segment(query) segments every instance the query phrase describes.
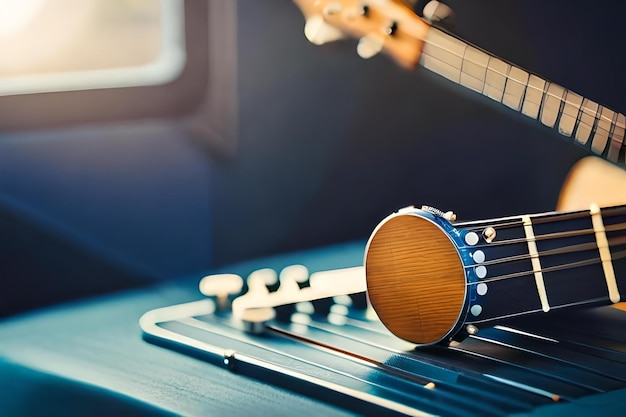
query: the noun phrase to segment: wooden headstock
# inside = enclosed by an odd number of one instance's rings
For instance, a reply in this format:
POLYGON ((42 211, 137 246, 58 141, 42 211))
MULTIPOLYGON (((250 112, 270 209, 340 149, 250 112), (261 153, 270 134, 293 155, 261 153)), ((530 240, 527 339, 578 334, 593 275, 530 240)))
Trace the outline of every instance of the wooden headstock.
POLYGON ((404 2, 397 0, 293 0, 301 10, 306 18, 305 35, 313 43, 318 45, 344 38, 353 38, 360 39, 356 50, 362 58, 369 58, 380 52, 388 54, 400 65, 406 68, 414 68, 418 64, 424 39, 430 27, 428 23, 414 13, 412 9, 404 2))

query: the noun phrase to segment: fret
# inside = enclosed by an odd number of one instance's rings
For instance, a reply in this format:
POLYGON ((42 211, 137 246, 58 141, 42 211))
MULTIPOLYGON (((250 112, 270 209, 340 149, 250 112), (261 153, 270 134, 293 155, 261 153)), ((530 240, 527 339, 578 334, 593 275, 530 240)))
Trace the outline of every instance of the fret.
POLYGON ((541 114, 540 119, 541 123, 548 127, 553 128, 555 125, 560 112, 564 96, 567 90, 559 85, 554 83, 549 83, 546 93, 544 94, 544 98, 541 109, 541 114))
POLYGON ((530 256, 537 289, 541 303, 542 310, 547 313, 550 309, 545 284, 543 277, 542 269, 536 245, 532 222, 529 216, 523 216, 522 219, 530 256))
POLYGON ((594 136, 592 140, 591 148, 594 153, 601 155, 606 147, 611 129, 612 122, 615 112, 600 105, 600 110, 598 111, 596 128, 595 129, 594 136))
POLYGON ((596 204, 593 204, 590 209, 590 214, 592 219, 593 227, 602 265, 611 302, 616 303, 620 301, 621 297, 617 286, 616 277, 613 268, 609 244, 607 239, 604 225, 600 209, 596 204))
POLYGON ((485 83, 487 67, 489 60, 489 55, 472 46, 468 45, 464 54, 460 78, 460 84, 477 92, 482 93, 485 83))
POLYGON ((521 112, 525 115, 536 120, 539 116, 539 112, 545 91, 546 81, 535 75, 530 75, 521 112))
POLYGON ((582 103, 583 97, 573 92, 568 90, 565 97, 565 101, 562 114, 560 118, 558 129, 559 133, 565 136, 569 137, 573 134, 576 124, 582 103))
MULTIPOLYGON (((609 243, 612 261, 612 265, 615 275, 618 287, 621 290, 620 295, 626 293, 626 207, 616 208, 602 208, 601 211, 606 236, 609 243)), ((626 296, 622 295, 622 301, 626 301, 626 296)))
POLYGON ((581 108, 581 113, 580 115, 576 132, 576 141, 582 145, 586 145, 586 144, 590 137, 595 124, 596 115, 598 111, 598 104, 586 98, 583 101, 581 108))
POLYGON ((591 152, 619 165, 626 165, 626 119, 623 115, 584 97, 557 84, 530 73, 439 29, 431 27, 426 35, 420 61, 422 66, 452 81, 502 104, 531 118, 556 131, 563 136, 572 138, 575 143, 588 148, 591 152))
POLYGON ((611 135, 611 141, 607 157, 608 160, 615 163, 618 162, 620 152, 623 148, 624 144, 624 139, 626 127, 626 119, 624 115, 619 112, 616 116, 613 126, 613 129, 611 135))
POLYGON ((501 102, 503 97, 507 78, 511 65, 499 59, 492 56, 489 60, 486 73, 485 85, 482 94, 496 101, 501 102))
POLYGON ((520 111, 521 107, 522 99, 525 93, 529 78, 529 73, 521 69, 511 65, 508 75, 508 81, 507 81, 502 102, 506 106, 516 111, 520 111))

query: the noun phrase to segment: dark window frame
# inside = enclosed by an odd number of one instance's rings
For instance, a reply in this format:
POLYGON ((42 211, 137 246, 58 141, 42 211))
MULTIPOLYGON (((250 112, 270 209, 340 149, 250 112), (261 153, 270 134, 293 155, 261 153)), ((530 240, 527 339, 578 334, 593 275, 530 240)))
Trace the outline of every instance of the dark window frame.
POLYGON ((22 94, 0 97, 0 131, 5 132, 62 128, 93 123, 97 124, 152 119, 171 119, 183 124, 194 135, 221 148, 233 149, 236 132, 237 95, 236 66, 236 0, 210 0, 206 1, 184 0, 186 62, 181 74, 173 81, 160 85, 22 94))

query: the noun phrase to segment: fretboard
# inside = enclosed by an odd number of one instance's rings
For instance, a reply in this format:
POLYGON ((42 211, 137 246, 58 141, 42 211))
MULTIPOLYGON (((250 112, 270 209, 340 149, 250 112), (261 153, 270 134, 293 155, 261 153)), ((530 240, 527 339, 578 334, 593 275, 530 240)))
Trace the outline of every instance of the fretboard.
POLYGON ((605 305, 626 300, 626 206, 613 207, 601 209, 595 206, 589 210, 563 213, 550 213, 460 224, 456 225, 463 237, 473 262, 465 268, 469 283, 470 304, 467 323, 480 323, 535 312, 546 312, 573 306, 605 305))
POLYGON ((601 105, 559 85, 542 78, 471 45, 456 37, 433 27, 429 31, 425 39, 420 63, 426 68, 456 83, 481 94, 543 124, 607 160, 622 167, 626 167, 626 147, 625 138, 626 119, 624 115, 601 105))

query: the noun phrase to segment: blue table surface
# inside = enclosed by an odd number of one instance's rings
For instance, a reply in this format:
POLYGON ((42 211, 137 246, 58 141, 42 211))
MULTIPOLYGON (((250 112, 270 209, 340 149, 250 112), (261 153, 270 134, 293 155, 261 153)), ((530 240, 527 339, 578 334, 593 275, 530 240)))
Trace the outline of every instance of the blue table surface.
MULTIPOLYGON (((203 298, 196 288, 201 275, 152 288, 124 292, 62 305, 6 319, 0 322, 0 407, 3 415, 169 415, 249 415, 253 410, 255 415, 350 415, 346 411, 258 381, 242 377, 201 361, 148 343, 143 340, 138 320, 142 314, 152 309, 203 298)), ((303 264, 313 271, 361 264, 364 242, 356 242, 343 245, 246 262, 209 272, 233 272, 245 276, 256 269, 270 267, 277 270, 295 263, 303 264)))
MULTIPOLYGON (((311 415, 343 416, 352 414, 347 411, 286 390, 235 374, 197 359, 145 342, 138 324, 139 316, 152 309, 200 299, 197 287, 199 277, 190 277, 157 287, 124 292, 62 305, 6 319, 0 322, 0 408, 6 416, 53 415, 235 415, 311 415)), ((362 260, 364 241, 241 263, 210 272, 233 272, 244 276, 256 269, 266 267, 277 269, 296 263, 304 264, 312 271, 359 265, 362 260)), ((626 392, 620 390, 603 395, 586 397, 572 403, 539 408, 533 411, 532 416, 575 415, 620 415, 626 392)))

